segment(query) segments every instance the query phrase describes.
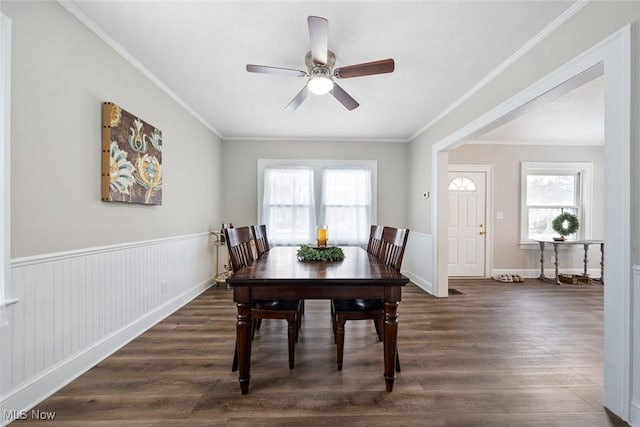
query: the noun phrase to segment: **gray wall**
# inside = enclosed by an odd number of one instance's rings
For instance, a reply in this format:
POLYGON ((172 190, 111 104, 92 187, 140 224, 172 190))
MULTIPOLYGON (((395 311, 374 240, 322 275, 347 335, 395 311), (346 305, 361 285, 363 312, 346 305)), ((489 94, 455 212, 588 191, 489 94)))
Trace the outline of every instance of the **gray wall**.
POLYGON ((13 258, 90 247, 209 231, 211 225, 220 222, 220 175, 221 143, 218 137, 65 10, 57 2, 24 2, 2 1, 2 12, 12 18, 13 40, 12 52, 11 183, 11 240, 13 258), (101 107, 103 101, 111 101, 163 131, 163 204, 157 207, 109 203, 100 201, 101 147, 101 107))
MULTIPOLYGON (((493 165, 493 212, 489 211, 493 225, 491 236, 493 243, 493 269, 539 269, 539 252, 536 246, 524 249, 520 247, 520 220, 521 162, 565 161, 570 162, 586 161, 593 162, 592 239, 600 239, 604 238, 604 225, 603 190, 604 182, 603 147, 536 146, 530 145, 482 145, 466 144, 449 152, 449 164, 472 164, 493 165), (497 211, 504 213, 504 220, 496 220, 497 211)), ((593 246, 589 264, 597 268, 600 259, 599 249, 593 246)), ((576 256, 571 256, 573 262, 571 266, 579 268, 582 257, 580 253, 576 256)), ((564 262, 563 267, 569 266, 564 262)))
POLYGON ((399 142, 345 142, 325 141, 321 142, 301 141, 240 141, 232 140, 223 142, 222 152, 224 160, 223 166, 224 198, 223 215, 225 222, 231 222, 235 225, 245 225, 257 223, 257 159, 268 159, 369 160, 378 160, 378 223, 402 227, 406 226, 407 182, 408 178, 407 156, 408 144, 399 142))

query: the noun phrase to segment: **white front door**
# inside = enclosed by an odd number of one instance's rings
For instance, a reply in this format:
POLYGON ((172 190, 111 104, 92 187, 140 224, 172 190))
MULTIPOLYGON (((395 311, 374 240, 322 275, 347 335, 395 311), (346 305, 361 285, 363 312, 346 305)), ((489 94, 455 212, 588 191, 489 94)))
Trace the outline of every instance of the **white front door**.
POLYGON ((449 276, 463 276, 484 277, 486 269, 485 245, 486 237, 486 172, 470 172, 450 171, 448 191, 449 195, 449 263, 448 270, 449 276))

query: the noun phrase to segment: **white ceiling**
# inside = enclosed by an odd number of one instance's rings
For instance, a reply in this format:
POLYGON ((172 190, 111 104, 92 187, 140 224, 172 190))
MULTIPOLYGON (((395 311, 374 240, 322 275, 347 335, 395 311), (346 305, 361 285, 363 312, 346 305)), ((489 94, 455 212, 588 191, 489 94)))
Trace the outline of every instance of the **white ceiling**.
POLYGON ((574 1, 280 1, 76 1, 61 2, 85 23, 126 51, 223 138, 398 140, 410 140, 469 92, 568 9, 574 1), (336 55, 336 67, 389 58, 395 58, 395 73, 340 80, 340 84, 361 106, 350 113, 330 95, 309 97, 295 113, 283 109, 305 84, 305 79, 245 72, 245 65, 249 63, 305 70, 304 56, 310 49, 306 19, 308 15, 322 16, 329 20, 329 47, 336 55))
POLYGON ((547 145, 604 145, 604 77, 600 76, 545 104, 483 135, 475 140, 485 143, 521 143, 547 145))

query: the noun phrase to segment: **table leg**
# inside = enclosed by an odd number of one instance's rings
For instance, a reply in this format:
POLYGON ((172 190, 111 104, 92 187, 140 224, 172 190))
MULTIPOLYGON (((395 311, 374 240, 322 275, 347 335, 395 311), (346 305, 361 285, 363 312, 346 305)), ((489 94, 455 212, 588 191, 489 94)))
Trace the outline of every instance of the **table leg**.
POLYGON ((541 272, 539 278, 539 280, 543 280, 545 279, 544 272, 544 255, 545 243, 543 242, 539 242, 541 256, 540 254, 540 260, 541 272))
POLYGON ((252 326, 251 305, 247 304, 237 303, 237 343, 239 366, 239 381, 242 394, 247 394, 249 389, 250 373, 251 343, 252 326))
POLYGON ((587 268, 588 264, 588 254, 589 244, 584 244, 584 268, 583 275, 585 278, 588 277, 588 272, 587 268))
POLYGON ((336 362, 338 371, 342 370, 343 357, 344 345, 344 340, 345 326, 346 318, 339 315, 336 321, 335 342, 337 345, 337 357, 336 362))
POLYGON ((383 334, 384 340, 383 344, 384 350, 384 363, 385 369, 384 374, 387 392, 392 392, 395 378, 395 370, 397 341, 398 321, 397 309, 398 303, 396 302, 384 302, 384 330, 383 334))
POLYGON ((600 261, 601 269, 601 277, 600 275, 601 284, 605 285, 604 284, 604 243, 602 243, 600 244, 601 256, 601 263, 600 261))
POLYGON ((554 248, 554 252, 555 260, 554 258, 555 274, 555 283, 559 285, 562 283, 559 280, 559 262, 558 249, 558 245, 559 244, 555 243, 553 244, 554 248))

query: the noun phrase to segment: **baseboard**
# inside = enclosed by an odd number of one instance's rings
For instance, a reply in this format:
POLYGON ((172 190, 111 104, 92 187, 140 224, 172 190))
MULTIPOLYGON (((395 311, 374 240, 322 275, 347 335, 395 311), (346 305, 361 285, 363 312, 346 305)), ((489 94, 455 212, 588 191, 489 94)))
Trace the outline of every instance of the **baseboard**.
POLYGON ((640 401, 636 400, 631 401, 630 410, 630 425, 635 427, 640 426, 640 401))
MULTIPOLYGON (((177 310, 199 295, 213 284, 213 280, 210 279, 200 283, 126 326, 116 331, 82 351, 44 371, 17 389, 12 391, 0 399, 0 407, 7 411, 25 411, 29 410, 83 374, 110 355, 177 310)), ((0 419, 0 425, 7 425, 11 420, 0 419)))
POLYGON ((409 278, 411 282, 427 292, 432 295, 434 295, 433 284, 417 275, 411 272, 407 271, 403 271, 402 273, 409 278))

